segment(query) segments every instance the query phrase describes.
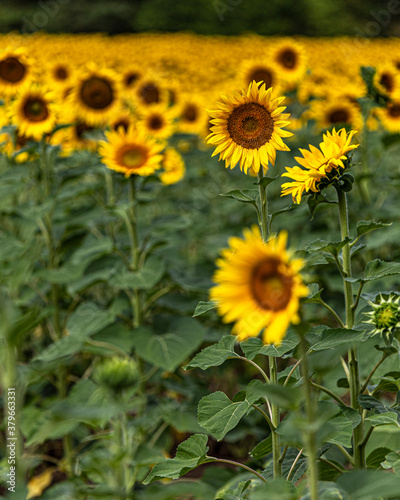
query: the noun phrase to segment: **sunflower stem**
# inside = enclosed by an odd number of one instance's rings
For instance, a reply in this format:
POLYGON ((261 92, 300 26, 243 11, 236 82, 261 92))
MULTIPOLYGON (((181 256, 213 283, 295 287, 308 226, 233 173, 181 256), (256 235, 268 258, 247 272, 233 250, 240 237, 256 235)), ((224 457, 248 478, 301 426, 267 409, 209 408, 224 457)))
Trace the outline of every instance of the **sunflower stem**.
POLYGON ((302 374, 306 413, 309 426, 308 432, 304 433, 304 439, 308 462, 309 469, 309 487, 311 498, 311 500, 318 500, 318 468, 316 458, 316 433, 314 429, 315 412, 311 394, 311 385, 309 375, 306 340, 302 332, 300 334, 300 341, 301 357, 302 361, 300 365, 301 374, 302 374))
POLYGON ((267 187, 263 187, 262 182, 264 178, 262 165, 258 173, 259 185, 259 190, 261 206, 261 216, 260 223, 262 234, 263 240, 265 241, 269 238, 268 210, 267 187))
MULTIPOLYGON (((280 435, 275 431, 280 422, 280 414, 279 407, 275 403, 271 402, 271 420, 275 430, 271 430, 272 445, 273 457, 273 474, 274 478, 280 478, 282 475, 282 463, 280 460, 281 452, 281 448, 280 435)), ((276 357, 269 356, 270 379, 271 383, 277 383, 277 362, 276 357)))
MULTIPOLYGON (((130 224, 129 233, 131 244, 131 269, 134 271, 138 271, 139 265, 140 252, 138 240, 137 225, 136 202, 136 194, 135 177, 134 175, 129 178, 129 216, 130 224)), ((135 328, 139 327, 141 320, 141 299, 140 292, 136 287, 133 291, 132 307, 133 317, 133 327, 135 328)))
MULTIPOLYGON (((350 245, 348 241, 342 251, 344 276, 343 278, 345 297, 346 319, 346 328, 351 329, 354 323, 354 317, 355 311, 353 307, 353 296, 352 283, 347 281, 346 278, 351 278, 351 268, 350 245)), ((360 384, 358 360, 357 347, 351 347, 348 355, 349 363, 349 378, 351 407, 357 410, 362 416, 362 410, 359 405, 358 400, 360 393, 360 384)), ((361 445, 363 441, 364 431, 364 422, 362 418, 360 424, 353 430, 353 446, 354 468, 365 468, 365 452, 361 445)), ((339 214, 341 233, 342 240, 349 237, 349 226, 347 200, 346 193, 337 187, 339 214)))

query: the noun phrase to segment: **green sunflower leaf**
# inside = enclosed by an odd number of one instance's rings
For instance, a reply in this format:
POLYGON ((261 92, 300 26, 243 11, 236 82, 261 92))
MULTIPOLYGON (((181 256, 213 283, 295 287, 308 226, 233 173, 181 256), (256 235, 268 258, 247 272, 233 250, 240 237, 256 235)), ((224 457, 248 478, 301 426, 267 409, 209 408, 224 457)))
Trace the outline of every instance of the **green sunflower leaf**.
POLYGON ((233 356, 237 357, 238 355, 234 350, 234 346, 236 341, 236 337, 232 335, 226 335, 216 344, 214 344, 205 348, 192 359, 184 368, 186 370, 190 368, 201 368, 203 371, 212 366, 219 366, 229 357, 233 356))
POLYGON ((216 308, 217 306, 216 302, 215 302, 211 300, 209 301, 199 301, 199 302, 196 307, 194 313, 192 317, 196 317, 216 308))
POLYGON ((376 222, 372 220, 368 221, 358 221, 357 224, 357 239, 363 235, 368 233, 369 232, 382 228, 391 226, 392 225, 391 221, 390 223, 376 222))
POLYGON ((376 259, 369 262, 366 267, 363 278, 344 278, 349 282, 365 282, 377 280, 387 276, 398 275, 400 274, 400 263, 396 262, 387 262, 376 259))
POLYGON ((207 444, 208 437, 204 434, 194 434, 178 446, 175 458, 171 459, 167 459, 155 465, 150 473, 142 483, 146 485, 156 480, 164 478, 177 479, 207 461, 207 453, 208 449, 207 444))

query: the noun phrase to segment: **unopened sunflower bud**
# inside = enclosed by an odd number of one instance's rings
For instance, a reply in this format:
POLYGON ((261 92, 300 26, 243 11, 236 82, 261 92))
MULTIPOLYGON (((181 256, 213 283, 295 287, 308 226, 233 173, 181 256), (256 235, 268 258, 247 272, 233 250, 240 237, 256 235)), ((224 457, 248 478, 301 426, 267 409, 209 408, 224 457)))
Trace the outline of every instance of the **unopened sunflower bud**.
POLYGON ((370 302, 369 303, 373 310, 365 313, 370 318, 364 323, 372 324, 374 328, 372 335, 380 334, 386 342, 390 344, 394 335, 400 330, 400 296, 392 294, 391 293, 386 300, 381 294, 376 303, 370 302))
POLYGON ((139 377, 139 373, 137 364, 132 358, 124 358, 115 356, 115 357, 109 358, 99 364, 94 371, 94 379, 99 384, 107 387, 117 392, 124 389, 132 386, 136 384, 139 377))

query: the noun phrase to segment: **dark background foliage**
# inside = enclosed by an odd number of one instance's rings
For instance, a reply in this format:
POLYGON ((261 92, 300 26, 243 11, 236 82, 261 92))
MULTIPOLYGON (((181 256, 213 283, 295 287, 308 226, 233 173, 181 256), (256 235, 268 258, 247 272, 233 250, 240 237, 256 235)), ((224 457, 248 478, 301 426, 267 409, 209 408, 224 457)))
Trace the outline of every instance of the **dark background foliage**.
POLYGON ((82 32, 133 33, 154 30, 162 32, 172 32, 188 30, 201 34, 237 35, 241 33, 251 31, 265 36, 278 35, 330 36, 337 35, 360 36, 399 36, 400 30, 400 6, 396 0, 381 1, 377 0, 239 0, 120 0, 116 1, 94 0, 83 2, 79 0, 0 0, 0 32, 19 31, 26 33, 42 30, 52 33, 63 32, 73 33, 82 32))

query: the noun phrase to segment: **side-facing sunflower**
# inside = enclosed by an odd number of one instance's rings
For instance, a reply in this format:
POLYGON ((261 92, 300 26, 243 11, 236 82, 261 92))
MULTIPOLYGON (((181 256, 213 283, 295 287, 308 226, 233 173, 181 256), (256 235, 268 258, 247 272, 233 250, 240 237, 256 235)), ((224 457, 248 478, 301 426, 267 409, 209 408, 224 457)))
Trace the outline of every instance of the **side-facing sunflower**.
POLYGON ((10 108, 10 114, 11 122, 18 127, 20 134, 30 137, 37 141, 41 140, 44 134, 51 132, 57 123, 57 107, 55 95, 49 90, 38 84, 34 83, 25 88, 17 95, 10 108))
POLYGON ((176 149, 172 148, 168 148, 165 152, 162 164, 164 171, 160 175, 160 179, 163 184, 168 185, 174 184, 180 181, 184 177, 185 173, 185 164, 183 159, 176 149))
POLYGON ((90 63, 84 71, 80 72, 73 86, 72 90, 67 97, 67 105, 71 107, 71 111, 77 116, 87 123, 93 126, 103 126, 116 109, 120 106, 120 83, 118 75, 111 70, 97 67, 95 64, 90 63))
POLYGON ((217 146, 212 156, 220 154, 219 159, 225 160, 226 167, 233 168, 238 162, 241 170, 246 173, 251 166, 256 173, 260 170, 260 166, 268 168, 268 163, 275 165, 276 151, 290 151, 281 138, 294 135, 282 129, 289 124, 289 114, 282 114, 286 107, 279 107, 285 97, 272 98, 272 88, 266 89, 264 84, 252 82, 246 92, 242 90, 234 92, 231 96, 220 95, 223 102, 218 103, 218 109, 208 111, 212 119, 211 134, 206 138, 209 143, 217 146))
POLYGON ((229 248, 222 251, 221 256, 216 262, 219 268, 214 275, 213 280, 217 285, 210 290, 210 298, 216 302, 218 312, 226 323, 235 322, 232 330, 232 334, 238 335, 240 340, 256 336, 263 330, 263 341, 267 344, 280 344, 290 323, 298 323, 300 318, 298 314, 300 298, 307 296, 308 291, 299 272, 305 263, 302 259, 293 259, 290 251, 286 249, 287 239, 287 233, 283 232, 266 242, 263 241, 258 226, 244 230, 244 238, 233 237, 229 241, 229 248))
POLYGON ((400 76, 396 67, 391 64, 386 63, 377 66, 373 81, 375 86, 383 95, 399 99, 400 97, 400 76))
POLYGON ((281 196, 291 194, 294 203, 299 204, 303 193, 312 192, 316 193, 320 191, 319 183, 328 178, 330 173, 341 169, 343 174, 345 167, 344 161, 347 159, 347 154, 352 150, 358 147, 358 144, 351 144, 352 139, 356 131, 351 131, 348 134, 344 128, 337 133, 335 129, 323 135, 323 141, 319 144, 320 149, 310 145, 310 151, 303 149, 299 149, 303 156, 294 158, 304 169, 297 166, 293 167, 286 167, 286 172, 281 177, 290 177, 294 181, 283 184, 281 196))
POLYGON ((22 48, 12 49, 7 48, 0 53, 0 92, 10 96, 15 95, 21 88, 32 80, 34 72, 33 69, 33 64, 30 58, 27 57, 26 50, 22 48))
POLYGON ((104 164, 110 169, 119 172, 124 173, 125 177, 129 177, 133 174, 143 176, 148 176, 152 174, 159 168, 163 157, 161 153, 163 146, 146 136, 143 131, 130 127, 126 132, 122 127, 115 131, 106 132, 107 141, 100 141, 99 153, 104 164))

